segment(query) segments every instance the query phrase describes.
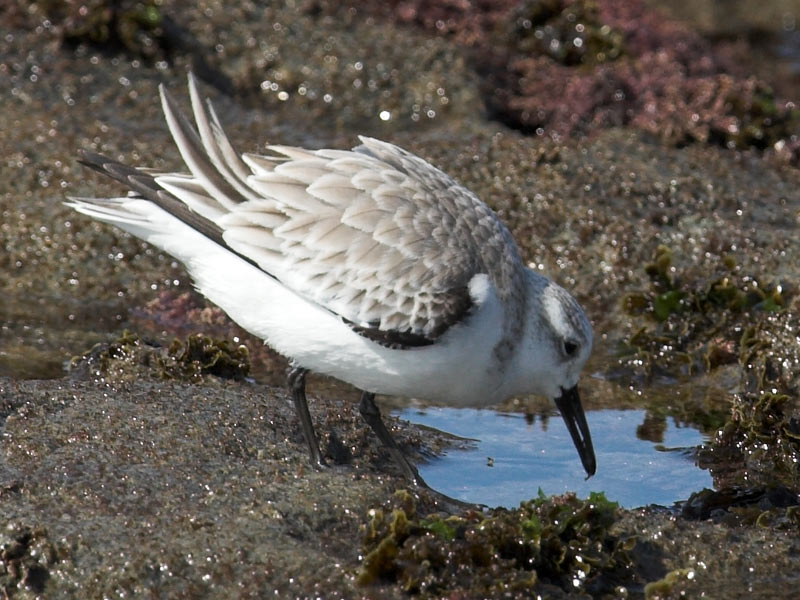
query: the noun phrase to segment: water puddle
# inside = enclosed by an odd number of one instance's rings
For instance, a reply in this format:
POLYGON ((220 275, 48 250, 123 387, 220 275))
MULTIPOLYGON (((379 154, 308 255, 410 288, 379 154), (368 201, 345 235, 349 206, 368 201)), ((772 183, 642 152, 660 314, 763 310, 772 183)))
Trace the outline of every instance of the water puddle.
POLYGON ((669 418, 662 442, 658 443, 637 439, 636 430, 645 420, 645 410, 600 410, 587 412, 598 463, 597 474, 587 481, 572 441, 559 416, 530 423, 523 415, 484 410, 433 408, 409 408, 393 413, 408 421, 476 440, 473 449, 452 450, 448 454, 420 466, 420 474, 433 488, 461 500, 495 506, 515 507, 522 501, 536 496, 540 488, 547 495, 573 491, 583 498, 593 491, 601 491, 624 507, 630 508, 653 504, 671 506, 674 502, 688 498, 691 493, 713 485, 710 474, 696 466, 693 449, 706 441, 702 433, 691 427, 678 427, 669 418))

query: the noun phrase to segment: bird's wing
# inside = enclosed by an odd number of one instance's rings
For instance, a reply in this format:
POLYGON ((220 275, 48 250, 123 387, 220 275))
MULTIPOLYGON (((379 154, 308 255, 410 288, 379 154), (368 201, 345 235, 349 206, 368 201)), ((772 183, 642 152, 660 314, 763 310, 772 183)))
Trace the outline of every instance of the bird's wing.
POLYGON ((210 103, 203 104, 191 75, 189 85, 196 130, 162 87, 162 103, 169 128, 191 173, 153 175, 155 185, 216 227, 209 227, 228 247, 304 297, 343 317, 361 334, 384 343, 405 346, 430 343, 466 315, 472 304, 468 286, 475 274, 487 273, 501 294, 514 285, 521 263, 516 245, 504 225, 487 205, 444 173, 423 160, 391 144, 364 137, 352 151, 306 149, 269 145, 269 155, 238 154, 229 142, 210 103))

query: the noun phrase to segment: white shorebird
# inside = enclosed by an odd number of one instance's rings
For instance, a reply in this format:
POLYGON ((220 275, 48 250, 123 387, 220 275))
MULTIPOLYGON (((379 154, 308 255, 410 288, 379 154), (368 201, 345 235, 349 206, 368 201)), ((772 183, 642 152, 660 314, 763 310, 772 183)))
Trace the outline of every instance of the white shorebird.
POLYGON ((566 290, 524 265, 511 234, 490 208, 452 178, 420 158, 389 143, 364 137, 353 151, 268 146, 269 155, 237 154, 226 137, 210 102, 202 103, 193 76, 188 76, 196 130, 161 85, 161 101, 169 129, 190 173, 163 173, 129 167, 96 153, 81 152, 82 163, 127 185, 133 192, 118 198, 69 198, 69 204, 81 213, 115 225, 174 256, 185 265, 198 290, 244 328, 293 360, 289 380, 297 413, 314 463, 324 465, 305 398, 305 373, 309 370, 333 376, 363 390, 359 410, 410 480, 425 485, 415 468, 406 458, 382 422, 374 394, 405 396, 456 407, 485 407, 518 395, 539 394, 555 400, 589 476, 596 471, 595 455, 577 387, 579 375, 591 351, 592 329, 581 307, 566 290))

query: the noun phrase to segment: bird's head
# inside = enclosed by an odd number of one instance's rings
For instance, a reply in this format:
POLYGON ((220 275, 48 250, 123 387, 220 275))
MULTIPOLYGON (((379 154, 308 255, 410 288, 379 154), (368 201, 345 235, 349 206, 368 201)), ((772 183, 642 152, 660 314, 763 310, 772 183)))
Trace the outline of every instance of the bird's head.
POLYGON ((554 400, 567 426, 587 474, 592 476, 596 469, 596 460, 589 430, 577 388, 580 374, 591 352, 593 340, 592 328, 584 311, 575 299, 564 289, 533 271, 529 271, 528 309, 527 328, 524 342, 526 346, 523 356, 532 381, 528 383, 531 392, 546 396, 554 400))

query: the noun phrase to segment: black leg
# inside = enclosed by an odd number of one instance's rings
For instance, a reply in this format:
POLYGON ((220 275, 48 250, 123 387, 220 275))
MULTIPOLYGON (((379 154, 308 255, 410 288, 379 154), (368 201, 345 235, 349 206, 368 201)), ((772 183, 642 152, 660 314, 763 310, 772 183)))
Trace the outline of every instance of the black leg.
POLYGON ((322 456, 312 422, 307 403, 305 392, 305 380, 307 369, 294 366, 291 370, 288 377, 289 385, 291 389, 296 413, 301 423, 304 436, 308 445, 312 464, 320 466, 327 466, 322 456))
POLYGON ((374 401, 374 394, 369 392, 363 392, 361 398, 359 409, 362 416, 372 429, 383 444, 388 450, 397 464, 401 469, 406 477, 412 481, 418 487, 429 488, 418 472, 415 466, 410 463, 384 424, 381 417, 380 411, 374 401))

